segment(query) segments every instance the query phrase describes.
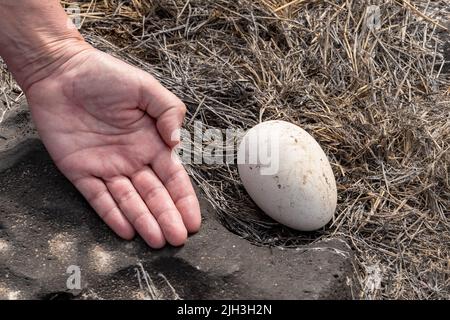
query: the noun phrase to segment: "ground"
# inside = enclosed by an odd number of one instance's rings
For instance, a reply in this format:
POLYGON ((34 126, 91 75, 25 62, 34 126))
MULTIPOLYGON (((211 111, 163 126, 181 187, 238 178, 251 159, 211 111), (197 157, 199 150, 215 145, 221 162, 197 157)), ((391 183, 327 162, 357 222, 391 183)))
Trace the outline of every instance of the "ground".
POLYGON ((167 247, 161 250, 150 250, 139 237, 130 242, 119 239, 108 229, 70 183, 57 170, 42 144, 36 137, 26 107, 10 114, 0 130, 4 140, 0 147, 0 299, 223 299, 351 299, 358 291, 353 274, 351 248, 341 239, 337 238, 291 249, 258 247, 225 229, 220 223, 214 211, 198 189, 203 215, 203 226, 201 232, 192 236, 183 248, 167 247), (75 276, 79 272, 78 288, 75 276))
MULTIPOLYGON (((450 225, 449 220, 450 192, 449 173, 450 109, 449 44, 449 1, 285 1, 281 0, 239 1, 151 1, 137 0, 132 2, 104 1, 79 2, 85 14, 81 31, 92 44, 150 72, 184 100, 188 107, 186 128, 192 132, 196 120, 202 120, 204 127, 246 129, 263 120, 281 119, 300 125, 318 141, 328 155, 337 180, 339 198, 337 211, 333 223, 316 233, 301 233, 281 227, 258 211, 242 188, 235 166, 209 165, 193 165, 187 168, 225 227, 257 246, 292 248, 338 237, 344 239, 353 248, 355 280, 362 289, 355 297, 369 299, 416 298, 425 299, 450 299, 450 225), (367 23, 367 9, 375 3, 380 7, 380 26, 367 23)), ((1 82, 3 106, 0 113, 16 108, 22 101, 21 93, 7 72, 2 71, 1 82)), ((56 251, 61 249, 55 242, 51 245, 56 251)))

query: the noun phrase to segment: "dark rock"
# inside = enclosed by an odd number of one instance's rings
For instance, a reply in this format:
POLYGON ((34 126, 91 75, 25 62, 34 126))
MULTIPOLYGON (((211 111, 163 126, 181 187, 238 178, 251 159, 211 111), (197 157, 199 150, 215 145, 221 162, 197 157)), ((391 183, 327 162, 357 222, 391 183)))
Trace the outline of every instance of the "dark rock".
POLYGON ((22 110, 2 124, 0 135, 7 136, 9 142, 0 147, 0 196, 0 298, 27 299, 136 299, 144 298, 189 299, 347 299, 352 297, 351 286, 352 274, 351 251, 344 241, 338 240, 323 241, 296 249, 285 249, 254 246, 225 229, 217 220, 213 211, 205 200, 200 200, 204 220, 201 232, 191 237, 183 248, 168 247, 157 251, 149 249, 139 237, 129 242, 120 239, 111 232, 74 188, 56 169, 44 147, 35 135, 26 112, 22 110), (69 276, 68 267, 73 265, 81 268, 81 288, 71 290, 66 286, 69 276), (18 134, 11 129, 11 125, 23 131, 18 134))

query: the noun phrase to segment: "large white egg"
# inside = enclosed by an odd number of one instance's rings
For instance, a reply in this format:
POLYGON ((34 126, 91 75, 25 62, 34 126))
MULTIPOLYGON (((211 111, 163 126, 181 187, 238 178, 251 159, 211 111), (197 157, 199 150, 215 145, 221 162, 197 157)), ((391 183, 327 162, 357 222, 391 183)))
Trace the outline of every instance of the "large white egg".
POLYGON ((238 168, 240 177, 247 192, 254 201, 264 212, 275 220, 291 228, 303 231, 313 231, 325 226, 332 218, 336 208, 337 200, 336 182, 329 162, 326 155, 314 138, 301 128, 293 124, 283 121, 268 121, 256 125, 245 134, 239 146, 238 153, 238 168))

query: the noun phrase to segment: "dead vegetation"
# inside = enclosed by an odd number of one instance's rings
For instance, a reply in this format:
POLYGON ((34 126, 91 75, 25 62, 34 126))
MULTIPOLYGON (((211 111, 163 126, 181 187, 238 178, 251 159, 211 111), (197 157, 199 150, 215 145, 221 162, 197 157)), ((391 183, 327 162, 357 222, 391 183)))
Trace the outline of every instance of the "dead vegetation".
POLYGON ((89 42, 152 73, 165 85, 183 99, 189 109, 186 127, 192 131, 193 120, 201 120, 205 127, 246 129, 263 120, 282 119, 298 124, 314 136, 329 156, 338 184, 338 209, 332 225, 318 233, 299 233, 282 227, 259 213, 241 186, 235 165, 193 165, 189 171, 228 228, 252 242, 260 245, 294 247, 310 241, 338 236, 346 239, 354 249, 356 278, 363 290, 358 297, 368 299, 450 299, 450 184, 449 180, 450 146, 450 79, 439 51, 449 31, 445 29, 449 1, 392 0, 388 1, 320 0, 246 0, 228 1, 222 0, 108 1, 78 1, 83 15, 83 33, 89 42), (368 5, 379 5, 381 21, 379 29, 366 13, 368 5))

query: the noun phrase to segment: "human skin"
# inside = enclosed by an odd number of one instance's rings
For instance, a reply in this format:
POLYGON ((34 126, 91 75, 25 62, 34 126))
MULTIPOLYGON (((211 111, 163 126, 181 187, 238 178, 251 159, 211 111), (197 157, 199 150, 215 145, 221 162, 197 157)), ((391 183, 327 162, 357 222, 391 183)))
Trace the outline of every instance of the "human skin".
POLYGON ((36 128, 50 155, 59 169, 75 186, 109 227, 124 239, 132 239, 136 232, 153 248, 161 248, 167 243, 176 246, 184 244, 189 233, 198 232, 201 222, 199 204, 189 178, 182 165, 172 155, 172 149, 179 141, 176 131, 181 127, 186 109, 183 103, 149 74, 94 48, 85 41, 70 21, 58 0, 0 0, 0 55, 25 93, 36 128))

